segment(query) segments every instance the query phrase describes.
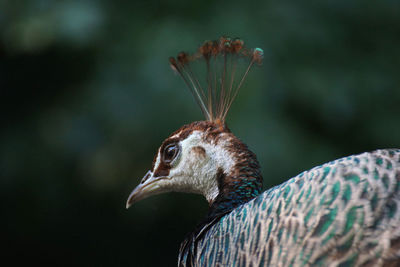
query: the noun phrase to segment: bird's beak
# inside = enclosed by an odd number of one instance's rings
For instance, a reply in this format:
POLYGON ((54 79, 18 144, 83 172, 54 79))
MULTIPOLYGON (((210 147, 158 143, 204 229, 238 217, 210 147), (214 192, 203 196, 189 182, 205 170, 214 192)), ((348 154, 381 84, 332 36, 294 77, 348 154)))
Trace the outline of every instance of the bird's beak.
POLYGON ((132 191, 127 200, 126 205, 127 210, 134 203, 139 201, 152 195, 156 195, 157 194, 162 193, 165 191, 159 186, 161 185, 157 182, 164 179, 169 179, 169 177, 154 177, 152 172, 148 171, 141 181, 139 185, 132 191))

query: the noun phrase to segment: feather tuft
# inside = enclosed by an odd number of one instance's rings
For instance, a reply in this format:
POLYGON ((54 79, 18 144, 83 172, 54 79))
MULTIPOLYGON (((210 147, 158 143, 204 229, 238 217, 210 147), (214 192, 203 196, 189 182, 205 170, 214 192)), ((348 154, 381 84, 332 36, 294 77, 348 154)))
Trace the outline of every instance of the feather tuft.
POLYGON ((226 37, 222 37, 218 40, 212 41, 205 41, 194 54, 189 54, 185 52, 180 52, 175 59, 173 56, 169 60, 171 68, 180 75, 189 88, 201 110, 208 121, 224 124, 228 112, 239 90, 252 66, 255 64, 261 65, 263 58, 263 50, 259 48, 251 49, 246 48, 243 41, 237 38, 233 39, 226 37), (196 62, 203 62, 205 65, 196 62), (243 60, 246 64, 241 64, 243 60))

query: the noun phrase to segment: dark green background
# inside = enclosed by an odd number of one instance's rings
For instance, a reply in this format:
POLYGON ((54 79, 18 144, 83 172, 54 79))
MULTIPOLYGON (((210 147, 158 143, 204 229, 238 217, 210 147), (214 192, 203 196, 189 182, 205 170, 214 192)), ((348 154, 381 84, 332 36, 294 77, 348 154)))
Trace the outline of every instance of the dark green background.
POLYGON ((343 156, 381 148, 400 147, 400 2, 363 0, 307 1, 174 1, 159 3, 155 1, 4 1, 0 1, 0 165, 1 239, 6 248, 1 259, 4 263, 9 256, 14 262, 49 263, 56 265, 97 266, 175 266, 180 242, 207 210, 207 204, 201 196, 174 193, 151 197, 125 211, 125 199, 149 168, 157 148, 170 133, 186 123, 203 118, 184 82, 169 69, 168 57, 182 50, 192 51, 205 40, 225 35, 243 38, 250 47, 262 47, 265 53, 264 64, 251 72, 230 112, 227 120, 231 130, 256 153, 262 166, 266 189, 314 166, 343 156))

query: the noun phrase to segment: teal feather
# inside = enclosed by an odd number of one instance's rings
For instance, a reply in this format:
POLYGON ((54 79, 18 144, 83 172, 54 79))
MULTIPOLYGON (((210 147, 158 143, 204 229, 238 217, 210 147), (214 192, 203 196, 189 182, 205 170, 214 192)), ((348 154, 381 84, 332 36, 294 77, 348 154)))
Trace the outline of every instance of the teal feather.
POLYGON ((305 172, 276 187, 269 189, 250 201, 215 219, 192 245, 191 252, 192 262, 186 262, 187 255, 180 255, 180 265, 209 266, 400 266, 400 150, 379 150, 333 161, 305 172))

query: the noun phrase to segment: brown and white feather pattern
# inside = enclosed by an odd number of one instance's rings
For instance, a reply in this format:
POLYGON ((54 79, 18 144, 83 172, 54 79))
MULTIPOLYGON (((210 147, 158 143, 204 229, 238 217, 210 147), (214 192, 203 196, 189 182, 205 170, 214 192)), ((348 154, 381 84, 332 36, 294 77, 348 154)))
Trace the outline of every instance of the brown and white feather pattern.
POLYGON ((340 159, 306 171, 282 184, 268 190, 249 202, 238 207, 223 217, 208 230, 198 242, 193 262, 193 266, 400 266, 400 150, 378 150, 371 153, 365 153, 340 159))
POLYGON ((219 193, 229 192, 232 188, 231 184, 242 182, 240 175, 247 175, 246 170, 250 170, 254 169, 258 176, 250 178, 257 181, 257 186, 261 188, 262 184, 262 178, 259 172, 259 166, 255 156, 229 129, 226 125, 207 121, 198 121, 184 126, 170 135, 161 145, 155 158, 150 173, 157 177, 164 176, 171 176, 175 179, 163 181, 163 186, 166 191, 176 191, 203 194, 211 206, 217 197, 224 195, 219 193), (179 143, 181 148, 180 155, 173 166, 164 163, 161 159, 164 148, 172 143, 179 143), (221 180, 216 179, 219 172, 222 172, 221 180))

